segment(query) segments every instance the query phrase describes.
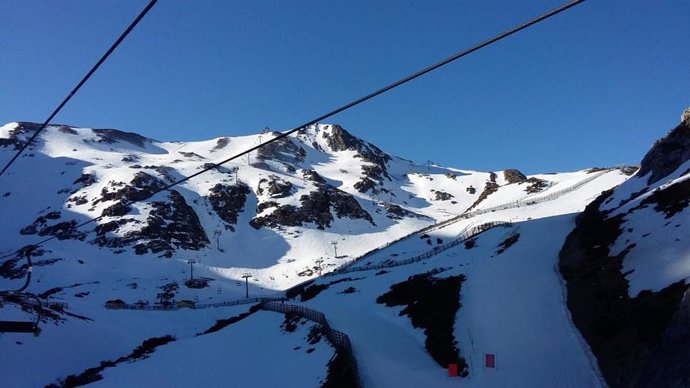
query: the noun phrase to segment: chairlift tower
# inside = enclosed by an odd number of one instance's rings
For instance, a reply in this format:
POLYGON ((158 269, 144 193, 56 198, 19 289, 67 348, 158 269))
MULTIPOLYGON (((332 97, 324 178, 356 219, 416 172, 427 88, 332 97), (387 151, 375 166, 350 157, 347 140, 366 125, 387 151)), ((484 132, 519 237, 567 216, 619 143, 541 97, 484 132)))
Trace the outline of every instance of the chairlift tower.
POLYGON ((247 298, 249 298, 248 293, 248 278, 250 278, 253 276, 249 273, 244 273, 241 277, 245 279, 246 297, 247 298))
POLYGON ((337 250, 337 246, 338 242, 337 241, 334 241, 330 243, 334 246, 334 258, 338 259, 337 250))
POLYGON ((190 280, 194 279, 193 278, 193 265, 200 262, 196 259, 188 259, 187 263, 190 264, 190 280))

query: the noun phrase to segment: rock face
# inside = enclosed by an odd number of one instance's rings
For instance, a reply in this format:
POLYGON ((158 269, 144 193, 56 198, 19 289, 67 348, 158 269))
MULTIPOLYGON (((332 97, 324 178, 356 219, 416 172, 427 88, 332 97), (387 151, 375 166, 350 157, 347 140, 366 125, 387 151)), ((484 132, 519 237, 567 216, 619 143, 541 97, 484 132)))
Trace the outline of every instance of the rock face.
POLYGON ((242 183, 235 185, 229 185, 217 184, 211 188, 209 196, 210 201, 214 210, 218 215, 226 224, 226 229, 234 231, 233 225, 237 225, 237 219, 238 215, 244 208, 245 203, 250 190, 246 184, 242 183))
POLYGON ((690 364, 688 364, 690 343, 690 327, 688 323, 688 286, 682 277, 672 277, 668 272, 678 272, 685 263, 685 250, 671 246, 683 247, 682 238, 674 238, 687 217, 687 209, 690 204, 690 180, 682 179, 668 185, 659 186, 659 182, 670 177, 676 178, 688 174, 681 167, 690 157, 690 120, 686 120, 657 142, 645 156, 638 175, 627 182, 636 192, 608 190, 591 203, 577 219, 576 227, 568 237, 560 253, 560 270, 567 283, 567 303, 574 322, 589 344, 609 385, 613 387, 653 387, 690 386, 690 364), (661 223, 649 232, 633 239, 635 229, 656 222, 661 223), (637 266, 625 259, 632 256, 637 260, 644 259, 654 264, 652 269, 637 266), (669 249, 663 260, 647 253, 658 246, 669 249), (663 274, 664 281, 654 286, 639 280, 659 277, 663 274), (636 286, 636 295, 630 295, 631 284, 636 286), (653 240, 644 240, 652 232, 653 240))
POLYGON ((168 201, 156 201, 150 203, 151 210, 143 226, 126 232, 122 237, 109 235, 108 232, 115 232, 122 226, 132 223, 137 224, 141 223, 132 219, 120 219, 99 225, 96 230, 97 237, 93 242, 101 246, 116 247, 122 247, 135 244, 135 254, 156 253, 163 253, 162 256, 171 257, 176 249, 199 250, 208 245, 209 241, 194 209, 187 203, 182 195, 175 190, 171 190, 168 197, 168 201))
POLYGON ((648 184, 653 184, 674 171, 682 164, 690 158, 690 120, 686 119, 669 133, 664 137, 659 140, 645 156, 642 160, 638 176, 643 177, 651 173, 647 181, 648 184))
POLYGON ((40 124, 25 122, 18 122, 17 128, 13 130, 10 134, 9 138, 0 138, 0 146, 5 147, 11 147, 15 150, 18 150, 25 145, 25 139, 31 136, 30 132, 35 132, 40 128, 40 124))
POLYGON ((105 246, 113 248, 120 248, 134 245, 136 254, 144 254, 148 252, 157 253, 163 252, 164 256, 170 257, 177 248, 197 250, 202 248, 208 244, 208 239, 193 208, 187 204, 183 196, 175 190, 171 190, 168 195, 169 201, 155 201, 149 203, 151 210, 145 222, 139 221, 132 218, 125 218, 132 210, 131 202, 145 200, 149 198, 156 192, 165 186, 164 182, 149 174, 139 171, 135 175, 129 184, 122 182, 111 181, 101 189, 101 195, 92 200, 92 206, 104 202, 117 201, 103 210, 100 216, 118 218, 99 225, 95 229, 96 237, 92 242, 100 246, 105 246), (137 225, 136 230, 132 230, 133 225, 137 225), (125 233, 120 231, 125 226, 125 233))
POLYGON ((645 371, 660 367, 658 361, 651 356, 662 341, 687 287, 683 282, 677 282, 657 292, 644 291, 634 298, 628 295, 628 283, 622 271, 623 259, 631 247, 614 256, 610 254, 609 246, 617 239, 621 232, 622 215, 608 218, 606 213, 599 210, 599 206, 612 192, 608 192, 597 199, 578 217, 576 229, 569 235, 560 254, 560 270, 567 283, 568 295, 568 307, 572 314, 573 320, 591 347, 599 362, 600 369, 610 386, 633 387, 647 387, 642 383, 645 371))
POLYGON ((522 172, 516 169, 508 169, 504 171, 504 175, 505 179, 509 184, 526 182, 528 179, 522 172))
POLYGON ((261 179, 259 182, 259 186, 257 190, 257 195, 262 195, 266 194, 271 198, 283 198, 288 196, 292 193, 293 185, 289 182, 284 180, 274 175, 270 175, 269 179, 261 179))
MULTIPOLYGON (((275 160, 293 164, 304 161, 307 152, 302 148, 294 143, 288 138, 283 138, 268 144, 267 144, 258 150, 258 158, 261 160, 275 160)), ((268 133, 267 136, 275 136, 277 133, 268 133)))
POLYGON ((339 126, 333 125, 330 134, 326 132, 321 132, 329 147, 334 151, 344 151, 348 150, 357 152, 358 153, 354 156, 369 164, 362 165, 363 176, 361 180, 353 185, 359 192, 364 193, 372 189, 381 182, 384 177, 390 179, 387 169, 387 162, 391 160, 390 156, 372 144, 365 142, 353 136, 348 132, 339 126))
POLYGON ((306 223, 315 223, 320 230, 330 226, 334 219, 332 209, 338 218, 362 219, 374 224, 371 215, 364 210, 353 196, 328 184, 321 184, 318 189, 300 197, 301 206, 286 205, 280 206, 275 203, 271 203, 266 207, 275 207, 274 211, 268 215, 255 217, 250 224, 257 229, 264 227, 276 228, 282 226, 300 226, 306 223))

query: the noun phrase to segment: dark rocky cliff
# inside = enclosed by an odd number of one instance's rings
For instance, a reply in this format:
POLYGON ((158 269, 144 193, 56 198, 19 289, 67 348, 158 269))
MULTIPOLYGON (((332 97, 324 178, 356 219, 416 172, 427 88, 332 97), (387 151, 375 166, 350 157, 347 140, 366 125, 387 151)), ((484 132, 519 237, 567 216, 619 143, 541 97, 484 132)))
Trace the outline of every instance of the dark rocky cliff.
MULTIPOLYGON (((576 227, 567 238, 560 254, 560 270, 567 283, 568 296, 567 303, 575 324, 584 336, 598 360, 601 372, 611 387, 690 387, 690 304, 687 297, 688 287, 683 279, 656 291, 644 290, 634 297, 629 296, 629 283, 623 270, 623 260, 637 245, 635 241, 628 241, 624 250, 618 254, 612 254, 610 248, 619 238, 631 218, 643 223, 651 209, 667 220, 685 210, 690 201, 690 183, 682 181, 655 191, 627 211, 613 214, 616 208, 603 211, 601 207, 614 192, 608 190, 590 204, 577 219, 576 227)), ((641 178, 648 176, 646 184, 651 185, 672 174, 676 176, 688 173, 678 170, 690 157, 690 120, 686 117, 683 122, 655 144, 644 158, 637 176, 641 178)), ((628 200, 622 202, 620 206, 654 188, 649 186, 636 193, 628 200)))

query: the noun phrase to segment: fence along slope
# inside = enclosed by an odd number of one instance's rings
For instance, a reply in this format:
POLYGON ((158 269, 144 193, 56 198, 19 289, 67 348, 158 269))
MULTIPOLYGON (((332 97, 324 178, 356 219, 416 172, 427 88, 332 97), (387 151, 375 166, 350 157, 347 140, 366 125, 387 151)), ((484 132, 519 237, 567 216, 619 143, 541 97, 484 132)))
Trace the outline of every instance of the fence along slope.
POLYGON ((571 186, 537 198, 529 197, 516 201, 495 206, 488 208, 465 212, 461 214, 425 227, 421 229, 411 232, 397 239, 386 243, 365 253, 340 267, 336 271, 329 273, 335 275, 335 274, 351 272, 347 269, 380 251, 394 244, 419 234, 427 233, 433 230, 445 227, 456 222, 482 214, 524 206, 528 206, 553 200, 563 195, 574 191, 605 174, 615 170, 615 168, 609 168, 596 173, 571 186))
POLYGON ((345 354, 349 362, 347 369, 351 369, 352 373, 355 378, 356 386, 352 388, 362 388, 356 361, 353 354, 351 342, 348 335, 332 328, 323 313, 319 311, 301 306, 292 304, 286 304, 282 302, 274 301, 266 301, 261 303, 260 309, 283 313, 294 313, 304 318, 321 324, 328 340, 336 349, 336 350, 345 354))

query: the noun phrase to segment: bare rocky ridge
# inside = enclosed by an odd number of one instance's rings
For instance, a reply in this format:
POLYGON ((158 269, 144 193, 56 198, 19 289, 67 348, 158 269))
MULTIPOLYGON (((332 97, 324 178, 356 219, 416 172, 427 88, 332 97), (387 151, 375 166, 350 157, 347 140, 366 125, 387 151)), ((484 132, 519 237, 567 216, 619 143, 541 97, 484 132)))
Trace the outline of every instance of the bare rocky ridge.
POLYGON ((225 228, 234 231, 233 225, 237 225, 237 218, 239 214, 243 209, 248 195, 251 191, 249 187, 245 184, 241 182, 235 185, 231 185, 217 184, 210 189, 209 200, 216 214, 226 223, 225 228))
POLYGON ((686 119, 664 137, 657 141, 643 159, 639 170, 637 176, 642 177, 646 176, 651 173, 647 181, 648 184, 652 184, 667 176, 678 168, 682 164, 690 158, 690 120, 686 119))
POLYGON ((391 160, 390 156, 372 144, 365 142, 353 136, 341 127, 333 124, 330 134, 322 131, 322 136, 326 139, 328 146, 334 151, 342 151, 349 150, 358 152, 355 156, 368 163, 362 166, 363 176, 359 182, 355 183, 354 187, 360 192, 364 193, 372 189, 377 185, 380 185, 383 178, 391 179, 387 171, 387 162, 391 160))
MULTIPOLYGON (((650 208, 662 214, 664 219, 670 219, 685 211, 690 202, 690 182, 685 180, 659 188, 628 210, 612 215, 617 208, 602 210, 601 206, 612 199, 613 190, 605 192, 589 205, 577 219, 576 227, 568 237, 560 253, 560 270, 567 283, 567 302, 574 322, 587 341, 598 360, 600 368, 609 385, 613 387, 677 387, 690 385, 690 368, 688 361, 690 342, 690 327, 688 323, 688 302, 686 296, 690 289, 683 279, 657 291, 643 290, 633 297, 629 296, 629 283, 625 276, 635 270, 623 273, 623 260, 640 242, 628 241, 620 254, 612 255, 610 247, 619 239, 624 229, 633 230, 626 224, 629 220, 644 219, 650 208)), ((620 207, 649 192, 655 184, 673 173, 676 177, 680 167, 690 159, 690 120, 686 120, 658 141, 645 156, 636 179, 647 177, 647 185, 616 205, 620 207)))
POLYGON ((316 191, 312 191, 307 195, 302 195, 300 199, 301 207, 290 205, 276 205, 274 211, 267 215, 255 217, 250 223, 254 228, 258 229, 262 227, 277 228, 281 226, 301 226, 307 223, 315 223, 320 230, 330 226, 334 219, 333 211, 337 218, 361 219, 368 221, 373 225, 373 220, 370 214, 364 210, 353 196, 328 184, 321 184, 316 191))

